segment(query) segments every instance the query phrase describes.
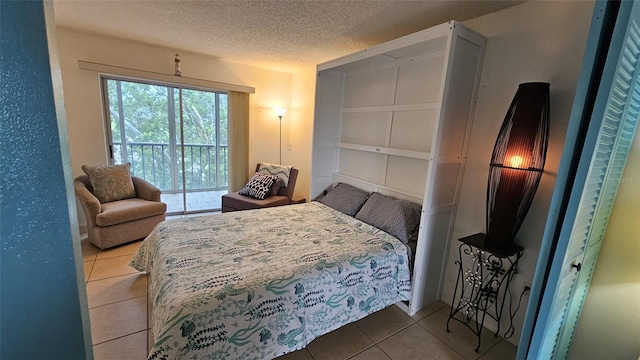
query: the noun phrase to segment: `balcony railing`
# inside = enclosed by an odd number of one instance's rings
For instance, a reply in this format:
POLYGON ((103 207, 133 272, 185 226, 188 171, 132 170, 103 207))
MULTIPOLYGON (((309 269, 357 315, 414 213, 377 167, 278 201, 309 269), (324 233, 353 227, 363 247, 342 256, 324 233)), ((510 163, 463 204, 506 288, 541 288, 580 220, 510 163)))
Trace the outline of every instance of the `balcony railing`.
MULTIPOLYGON (((130 142, 125 145, 127 163, 131 162, 131 172, 133 176, 141 177, 152 183, 164 192, 177 192, 182 190, 182 167, 181 162, 182 156, 180 147, 176 147, 166 143, 148 143, 130 142)), ((184 150, 186 190, 222 190, 228 188, 228 148, 225 144, 220 146, 205 144, 184 144, 184 150)), ((113 157, 117 164, 123 157, 121 143, 113 143, 113 157)))

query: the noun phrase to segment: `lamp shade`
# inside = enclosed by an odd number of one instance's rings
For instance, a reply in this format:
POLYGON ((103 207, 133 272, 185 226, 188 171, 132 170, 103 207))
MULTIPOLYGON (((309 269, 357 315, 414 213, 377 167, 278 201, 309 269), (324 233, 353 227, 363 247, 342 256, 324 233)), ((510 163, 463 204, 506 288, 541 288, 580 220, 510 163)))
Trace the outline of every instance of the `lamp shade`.
POLYGON ((274 108, 275 115, 281 118, 282 117, 286 114, 287 110, 286 108, 274 108))
POLYGON ((549 83, 522 83, 519 87, 508 110, 495 144, 490 164, 487 192, 487 243, 495 247, 506 246, 512 243, 529 209, 543 173, 548 143, 550 100, 549 99, 549 83))

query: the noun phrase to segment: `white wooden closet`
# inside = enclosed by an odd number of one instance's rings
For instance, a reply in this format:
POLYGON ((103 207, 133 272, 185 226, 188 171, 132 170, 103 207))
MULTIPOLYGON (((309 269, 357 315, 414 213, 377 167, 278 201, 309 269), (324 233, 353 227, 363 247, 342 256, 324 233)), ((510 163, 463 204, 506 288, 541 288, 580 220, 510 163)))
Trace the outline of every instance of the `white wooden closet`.
POLYGON ((481 35, 454 21, 434 27, 318 65, 317 75, 312 173, 310 198, 314 199, 339 182, 348 183, 370 192, 374 191, 423 204, 412 282, 412 298, 406 310, 411 315, 441 296, 448 249, 455 219, 486 39, 481 35))

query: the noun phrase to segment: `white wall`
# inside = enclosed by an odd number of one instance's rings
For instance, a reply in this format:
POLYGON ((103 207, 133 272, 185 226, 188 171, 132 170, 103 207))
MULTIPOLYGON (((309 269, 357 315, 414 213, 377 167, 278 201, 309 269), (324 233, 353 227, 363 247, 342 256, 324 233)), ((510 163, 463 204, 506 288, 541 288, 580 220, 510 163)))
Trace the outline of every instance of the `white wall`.
POLYGON ((291 104, 292 120, 290 122, 289 132, 290 156, 290 163, 295 165, 300 171, 298 176, 296 188, 296 198, 306 198, 306 202, 310 201, 309 197, 311 176, 312 150, 314 108, 316 72, 316 66, 311 66, 308 68, 299 70, 293 73, 292 79, 291 104))
MULTIPOLYGON (((309 173, 310 169, 310 145, 305 145, 305 136, 309 144, 311 137, 308 129, 312 128, 311 115, 313 111, 313 84, 309 85, 308 77, 227 62, 213 57, 170 48, 79 32, 64 28, 58 28, 58 41, 68 122, 69 141, 73 176, 82 175, 81 164, 107 164, 107 149, 105 139, 105 122, 103 118, 99 80, 97 73, 79 69, 77 61, 82 60, 169 74, 173 74, 174 54, 180 52, 183 76, 254 87, 256 92, 251 97, 251 135, 249 164, 251 169, 259 162, 279 162, 279 122, 272 109, 276 107, 291 108, 293 100, 296 108, 286 114, 282 121, 282 153, 283 163, 290 163, 301 170, 302 183, 296 187, 296 197, 307 196, 309 173), (294 82, 300 94, 292 95, 294 82), (294 156, 289 150, 289 142, 295 152, 294 156), (294 137, 289 133, 293 130, 294 137)), ((81 214, 81 224, 85 222, 81 214)))
POLYGON ((593 276, 569 353, 568 359, 637 359, 640 354, 640 223, 638 216, 640 212, 640 134, 636 134, 618 192, 593 276))
MULTIPOLYGON (((488 39, 466 165, 452 242, 450 247, 443 301, 451 304, 457 274, 458 238, 485 231, 485 209, 488 166, 496 137, 507 110, 519 84, 525 82, 549 82, 551 100, 550 137, 545 171, 533 203, 515 242, 524 247, 525 251, 512 285, 513 293, 520 293, 523 281, 531 282, 534 273, 545 223, 563 147, 564 139, 581 64, 594 2, 582 1, 529 1, 521 5, 464 22, 471 28, 485 35, 488 39)), ((515 318, 515 334, 509 341, 517 345, 526 307, 524 302, 515 318)), ((508 316, 503 316, 502 330, 508 329, 508 316)), ((496 325, 487 320, 484 325, 493 330, 496 325)))

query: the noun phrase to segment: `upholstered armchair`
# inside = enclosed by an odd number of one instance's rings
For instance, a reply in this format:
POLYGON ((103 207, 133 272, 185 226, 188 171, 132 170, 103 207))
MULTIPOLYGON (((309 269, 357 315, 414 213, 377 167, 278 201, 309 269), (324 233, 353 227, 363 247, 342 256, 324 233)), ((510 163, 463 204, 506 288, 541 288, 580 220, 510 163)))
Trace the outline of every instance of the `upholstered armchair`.
MULTIPOLYGON (((297 178, 298 170, 294 168, 291 168, 287 186, 279 188, 276 195, 268 196, 263 199, 259 199, 244 195, 241 195, 240 192, 234 192, 222 196, 222 213, 228 212, 253 209, 286 205, 291 204, 297 178)), ((260 168, 260 163, 256 167, 256 172, 258 172, 260 168)))
POLYGON ((93 193, 92 185, 87 175, 81 175, 74 180, 75 195, 81 204, 86 218, 88 237, 93 244, 102 249, 126 243, 146 237, 157 224, 165 220, 166 204, 160 201, 160 190, 144 179, 132 176, 135 193, 135 197, 111 202, 101 203, 93 193))

